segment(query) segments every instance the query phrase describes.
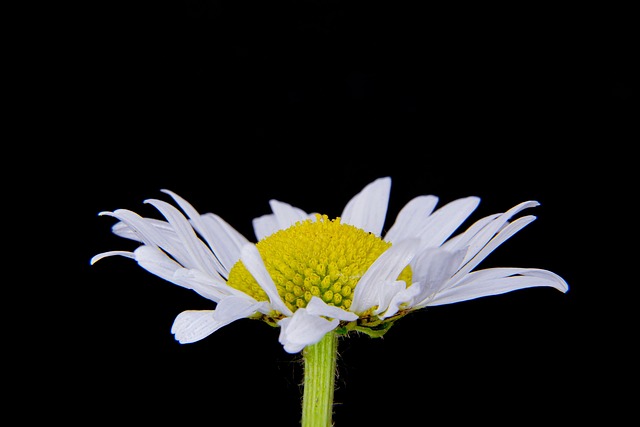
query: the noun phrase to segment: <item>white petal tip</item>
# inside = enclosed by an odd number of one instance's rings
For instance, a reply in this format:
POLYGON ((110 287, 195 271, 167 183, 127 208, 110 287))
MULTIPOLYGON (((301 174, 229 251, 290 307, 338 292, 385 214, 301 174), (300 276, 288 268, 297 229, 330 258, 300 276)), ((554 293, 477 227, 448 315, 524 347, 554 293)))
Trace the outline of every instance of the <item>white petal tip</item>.
POLYGON ((191 340, 185 339, 178 334, 174 334, 174 337, 176 341, 180 344, 189 344, 199 341, 197 340, 191 340))
POLYGON ((135 259, 135 254, 131 252, 125 251, 108 251, 110 252, 105 252, 98 254, 94 256, 90 259, 90 265, 92 265, 104 258, 112 256, 123 256, 129 258, 135 259))

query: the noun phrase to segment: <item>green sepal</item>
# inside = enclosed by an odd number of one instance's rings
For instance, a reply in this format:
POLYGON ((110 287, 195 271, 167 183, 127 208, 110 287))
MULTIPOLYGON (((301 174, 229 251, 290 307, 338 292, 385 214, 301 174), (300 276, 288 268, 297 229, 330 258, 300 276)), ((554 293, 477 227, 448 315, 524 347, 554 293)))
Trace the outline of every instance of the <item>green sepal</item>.
POLYGON ((336 328, 334 332, 339 335, 347 335, 349 331, 348 330, 346 326, 342 327, 340 327, 336 328))
POLYGON ((353 329, 359 332, 365 333, 366 334, 373 338, 380 338, 390 329, 394 322, 385 322, 375 325, 374 327, 368 326, 361 326, 355 325, 353 329))
POLYGON ((357 325, 357 321, 353 321, 346 324, 335 329, 335 333, 339 335, 346 335, 351 331, 355 329, 357 325))

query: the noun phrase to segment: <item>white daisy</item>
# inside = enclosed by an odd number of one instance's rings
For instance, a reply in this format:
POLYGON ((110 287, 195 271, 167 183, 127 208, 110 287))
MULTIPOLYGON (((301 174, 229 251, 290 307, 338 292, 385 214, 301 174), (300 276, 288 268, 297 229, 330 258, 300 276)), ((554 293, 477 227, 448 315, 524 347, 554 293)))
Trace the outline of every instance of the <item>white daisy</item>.
POLYGON ((214 213, 199 214, 189 203, 173 192, 165 190, 183 212, 163 200, 149 199, 144 202, 154 206, 167 220, 147 218, 125 209, 99 213, 119 219, 112 229, 116 235, 143 243, 132 252, 114 251, 98 254, 91 259, 91 264, 105 257, 119 255, 135 259, 146 270, 172 283, 193 290, 216 304, 213 310, 183 311, 174 321, 172 332, 180 343, 194 343, 235 320, 246 318, 259 319, 280 328, 279 340, 286 352, 295 353, 317 342, 329 331, 345 334, 354 329, 379 337, 397 320, 410 312, 429 306, 448 304, 525 288, 545 286, 567 292, 568 284, 555 273, 537 268, 491 268, 473 271, 494 249, 536 218, 530 215, 513 219, 520 211, 539 205, 534 201, 523 202, 504 212, 481 218, 459 234, 451 236, 479 205, 479 197, 460 198, 436 209, 438 198, 432 195, 417 196, 402 208, 390 229, 383 234, 391 184, 390 177, 382 177, 369 184, 349 201, 339 218, 330 219, 325 215, 311 214, 284 202, 269 200, 272 213, 253 219, 253 227, 258 242, 254 244, 214 213))

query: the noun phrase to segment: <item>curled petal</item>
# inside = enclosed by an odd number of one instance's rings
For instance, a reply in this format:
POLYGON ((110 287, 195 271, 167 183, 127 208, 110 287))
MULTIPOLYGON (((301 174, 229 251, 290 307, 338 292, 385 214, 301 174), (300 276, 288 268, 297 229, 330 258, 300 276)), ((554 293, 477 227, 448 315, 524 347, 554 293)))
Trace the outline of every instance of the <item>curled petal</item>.
POLYGON ((381 288, 381 292, 379 293, 378 298, 377 309, 373 311, 373 314, 378 314, 382 312, 387 311, 391 302, 398 297, 398 295, 407 289, 406 282, 402 281, 393 281, 384 284, 381 288))
POLYGON ((386 311, 378 316, 382 319, 390 317, 394 315, 398 312, 401 305, 406 304, 409 306, 413 306, 413 303, 422 292, 422 283, 415 283, 407 288, 403 289, 395 294, 389 303, 386 311))
POLYGON ((200 340, 212 334, 212 333, 236 320, 249 317, 256 312, 262 303, 239 297, 229 297, 220 301, 217 306, 216 310, 191 310, 180 313, 176 318, 170 331, 175 335, 175 339, 182 344, 192 343, 200 340))
POLYGON ((338 307, 328 305, 321 299, 317 297, 313 296, 308 304, 307 303, 306 309, 309 313, 314 315, 323 316, 333 319, 337 319, 347 321, 353 321, 358 319, 358 316, 354 313, 342 309, 338 307))
POLYGON ((380 303, 381 296, 384 291, 383 287, 395 281, 403 270, 411 261, 419 244, 419 239, 407 239, 393 245, 379 256, 361 278, 356 287, 350 311, 357 313, 361 313, 380 303))
POLYGON ((321 340, 326 333, 335 329, 339 324, 339 319, 328 320, 323 317, 309 313, 307 309, 302 308, 297 310, 292 317, 285 318, 278 322, 280 329, 279 341, 283 346, 285 351, 289 353, 296 353, 300 351, 308 345, 314 344, 321 340))
POLYGON ((90 264, 92 265, 104 258, 112 256, 121 256, 134 259, 135 257, 134 253, 129 251, 107 251, 109 252, 105 252, 97 254, 90 259, 90 264))
POLYGON ((174 335, 176 340, 182 344, 193 343, 205 338, 220 328, 224 325, 214 319, 212 310, 204 310, 200 311, 192 310, 181 312, 176 318, 172 326, 171 331, 174 335))

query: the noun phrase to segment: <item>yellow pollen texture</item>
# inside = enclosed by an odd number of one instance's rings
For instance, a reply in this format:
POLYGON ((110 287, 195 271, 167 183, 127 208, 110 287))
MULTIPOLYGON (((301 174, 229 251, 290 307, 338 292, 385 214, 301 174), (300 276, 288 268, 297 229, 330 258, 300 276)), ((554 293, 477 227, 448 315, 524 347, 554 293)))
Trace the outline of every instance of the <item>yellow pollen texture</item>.
MULTIPOLYGON (((374 235, 356 227, 341 223, 339 218, 330 221, 327 215, 316 215, 315 221, 307 220, 275 233, 257 243, 257 247, 282 299, 292 311, 306 306, 313 296, 320 297, 325 303, 347 309, 351 306, 354 291, 360 278, 380 255, 389 248, 391 244, 374 235)), ((265 301, 269 298, 240 261, 231 270, 228 279, 228 284, 260 301, 265 301)), ((411 270, 407 266, 398 279, 411 283, 411 270)))

